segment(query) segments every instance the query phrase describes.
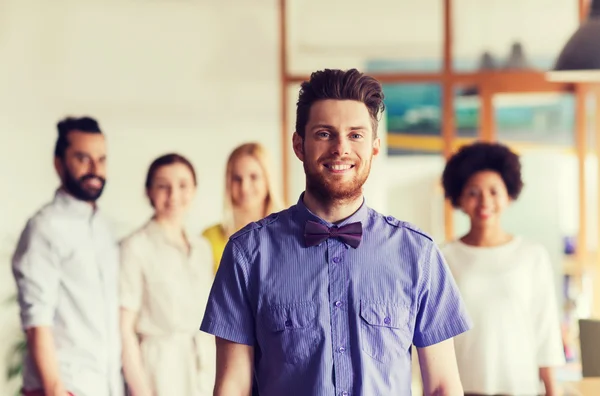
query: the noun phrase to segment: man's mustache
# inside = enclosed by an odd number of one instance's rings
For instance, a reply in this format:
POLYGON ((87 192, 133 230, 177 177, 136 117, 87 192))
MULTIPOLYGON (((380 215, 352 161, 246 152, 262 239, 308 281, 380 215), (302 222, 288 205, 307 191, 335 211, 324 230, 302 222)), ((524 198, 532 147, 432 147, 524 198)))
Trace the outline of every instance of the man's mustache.
POLYGON ((83 176, 79 179, 80 182, 84 182, 88 180, 95 179, 99 180, 102 184, 105 184, 105 180, 104 178, 97 175, 92 174, 88 174, 83 176))

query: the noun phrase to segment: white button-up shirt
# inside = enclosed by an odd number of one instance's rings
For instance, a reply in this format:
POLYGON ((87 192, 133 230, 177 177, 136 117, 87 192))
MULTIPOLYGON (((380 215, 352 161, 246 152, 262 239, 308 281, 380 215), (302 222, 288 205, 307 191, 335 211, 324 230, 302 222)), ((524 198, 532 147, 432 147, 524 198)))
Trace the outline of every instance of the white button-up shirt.
MULTIPOLYGON (((78 396, 123 396, 123 383, 121 373, 121 349, 119 329, 118 277, 119 269, 119 257, 118 246, 104 218, 92 205, 74 198, 62 190, 58 190, 53 201, 45 206, 29 220, 19 240, 12 262, 14 275, 18 288, 22 326, 24 330, 32 327, 47 326, 52 328, 61 378, 67 390, 78 396)), ((24 390, 42 389, 42 385, 32 357, 29 353, 25 359, 23 372, 24 390)))

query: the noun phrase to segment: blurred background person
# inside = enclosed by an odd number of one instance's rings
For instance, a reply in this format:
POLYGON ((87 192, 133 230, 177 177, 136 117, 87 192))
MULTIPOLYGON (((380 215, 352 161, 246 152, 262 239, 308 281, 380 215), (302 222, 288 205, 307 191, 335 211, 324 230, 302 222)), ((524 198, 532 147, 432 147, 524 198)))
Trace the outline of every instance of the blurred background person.
POLYGON ((121 242, 121 275, 120 284, 121 306, 121 328, 123 347, 123 367, 128 388, 134 396, 164 396, 181 395, 198 396, 211 395, 214 382, 214 341, 198 331, 212 280, 212 263, 209 246, 202 238, 193 236, 185 230, 184 221, 195 196, 197 185, 196 175, 192 164, 185 158, 177 154, 168 154, 155 159, 148 170, 145 187, 150 203, 154 209, 154 216, 144 225, 121 242))
POLYGON ((565 364, 553 273, 548 252, 541 244, 529 241, 504 229, 501 222, 503 212, 519 195, 523 187, 520 158, 505 145, 490 143, 476 143, 462 148, 447 162, 442 178, 445 194, 455 208, 462 210, 470 218, 470 229, 466 235, 443 246, 442 251, 455 278, 474 323, 473 329, 455 338, 458 365, 465 394, 488 395, 558 395, 551 368, 565 364), (546 389, 541 388, 540 379, 546 389))
POLYGON ((63 396, 72 394, 78 396, 120 396, 123 392, 120 353, 118 288, 117 279, 119 262, 117 241, 97 203, 104 189, 106 178, 106 140, 96 120, 90 117, 74 118, 68 117, 58 123, 58 136, 55 147, 54 165, 61 181, 53 200, 37 212, 28 222, 22 233, 12 261, 14 276, 17 284, 22 326, 27 335, 27 351, 23 365, 23 393, 27 396, 63 396))
POLYGON ((227 161, 225 181, 225 191, 222 222, 212 226, 203 231, 202 235, 208 240, 212 248, 214 268, 216 272, 224 249, 228 239, 231 235, 249 223, 259 220, 272 213, 283 209, 283 204, 270 173, 271 163, 265 148, 259 143, 251 142, 239 146, 232 151, 227 161))

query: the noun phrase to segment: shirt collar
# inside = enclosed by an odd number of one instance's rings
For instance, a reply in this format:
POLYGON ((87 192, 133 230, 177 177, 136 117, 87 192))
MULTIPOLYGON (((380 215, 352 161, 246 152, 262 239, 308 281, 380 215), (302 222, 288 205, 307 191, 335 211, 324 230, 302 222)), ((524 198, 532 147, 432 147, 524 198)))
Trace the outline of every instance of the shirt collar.
MULTIPOLYGON (((310 220, 322 223, 328 227, 332 227, 334 224, 327 221, 321 218, 312 212, 306 206, 303 201, 304 195, 304 191, 300 196, 296 205, 298 216, 299 214, 299 221, 303 223, 310 220)), ((364 227, 368 214, 368 207, 365 199, 363 196, 363 201, 359 209, 350 216, 341 222, 335 225, 342 226, 346 224, 357 222, 361 222, 364 227)))
POLYGON ((91 218, 97 212, 97 208, 96 208, 91 204, 82 200, 76 198, 67 192, 63 188, 59 188, 55 193, 54 202, 63 207, 76 214, 81 216, 85 216, 91 218))
MULTIPOLYGON (((146 223, 146 228, 147 232, 151 235, 151 237, 161 241, 166 244, 170 245, 178 249, 181 249, 181 247, 176 245, 167 238, 163 229, 153 217, 146 223)), ((184 226, 184 233, 187 240, 190 246, 190 250, 194 250, 197 246, 197 242, 195 238, 190 238, 190 233, 184 226)))

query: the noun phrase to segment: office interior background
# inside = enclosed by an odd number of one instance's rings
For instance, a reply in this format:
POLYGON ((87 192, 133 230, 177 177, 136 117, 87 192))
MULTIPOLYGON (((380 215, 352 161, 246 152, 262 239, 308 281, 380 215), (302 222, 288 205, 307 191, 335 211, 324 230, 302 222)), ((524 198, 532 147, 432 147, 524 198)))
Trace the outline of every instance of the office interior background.
POLYGON ((14 394, 20 381, 3 375, 14 362, 13 349, 21 338, 9 260, 26 219, 51 198, 58 182, 52 163, 57 120, 68 115, 90 115, 98 119, 108 141, 108 183, 100 202, 121 238, 143 223, 152 214, 142 187, 148 165, 158 155, 176 151, 191 159, 199 175, 199 193, 188 225, 196 232, 220 220, 226 157, 236 145, 252 140, 264 144, 273 157, 273 174, 283 190, 287 205, 295 203, 304 187, 302 166, 290 149, 299 84, 317 69, 355 67, 383 81, 387 108, 379 130, 384 149, 375 161, 365 192, 369 206, 415 224, 442 243, 467 231, 468 218, 445 203, 439 180, 446 159, 458 146, 476 139, 506 143, 522 155, 525 188, 520 199, 508 211, 504 225, 512 231, 543 243, 552 254, 569 363, 560 374, 565 381, 577 381, 581 374, 577 320, 600 317, 599 178, 598 164, 600 120, 599 80, 549 74, 570 37, 587 18, 593 3, 585 0, 235 0, 90 0, 86 1, 0 0, 0 183, 0 301, 0 395, 14 394))

